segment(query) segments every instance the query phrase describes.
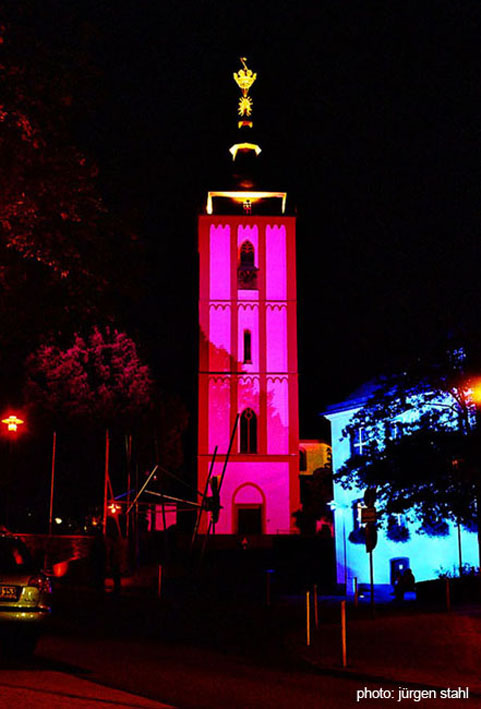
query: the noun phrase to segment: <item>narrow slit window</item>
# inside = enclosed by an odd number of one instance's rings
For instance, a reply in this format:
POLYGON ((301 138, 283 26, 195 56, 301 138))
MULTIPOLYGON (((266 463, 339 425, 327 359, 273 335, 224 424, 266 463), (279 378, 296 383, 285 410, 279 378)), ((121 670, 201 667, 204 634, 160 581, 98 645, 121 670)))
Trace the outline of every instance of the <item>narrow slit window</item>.
POLYGON ((245 363, 252 363, 251 346, 251 332, 248 330, 244 330, 244 334, 243 361, 245 363))

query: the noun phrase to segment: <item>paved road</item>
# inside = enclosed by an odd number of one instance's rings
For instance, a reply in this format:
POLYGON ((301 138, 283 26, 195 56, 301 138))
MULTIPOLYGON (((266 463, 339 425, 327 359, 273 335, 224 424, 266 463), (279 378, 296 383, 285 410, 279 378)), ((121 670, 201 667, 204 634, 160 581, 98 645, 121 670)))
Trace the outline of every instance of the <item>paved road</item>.
MULTIPOLYGON (((397 704, 399 683, 371 682, 330 672, 322 674, 289 657, 283 644, 287 629, 302 622, 302 617, 289 616, 289 606, 276 608, 271 612, 251 604, 244 607, 239 602, 222 611, 218 599, 202 605, 199 600, 187 599, 180 604, 162 603, 148 595, 131 597, 125 594, 116 599, 69 589, 67 594, 60 596, 56 620, 49 632, 40 642, 36 657, 28 664, 0 667, 0 707, 46 707, 155 706, 168 705, 181 709, 322 709, 346 709, 362 706, 386 709, 397 704), (393 691, 392 700, 367 699, 357 703, 356 692, 363 689, 393 691), (147 700, 161 704, 148 705, 147 700)), ((438 700, 432 702, 433 709, 445 706, 454 709, 460 702, 438 700)), ((402 709, 420 704, 413 699, 402 700, 402 709)), ((480 700, 474 697, 461 706, 481 706, 480 700)))
MULTIPOLYGON (((356 706, 356 690, 365 686, 375 690, 379 685, 342 677, 325 676, 298 668, 263 666, 258 661, 254 664, 245 659, 230 655, 226 656, 208 649, 169 645, 146 641, 76 638, 48 636, 44 638, 39 648, 37 662, 39 672, 51 662, 53 666, 60 662, 69 664, 68 672, 80 672, 89 680, 137 694, 184 709, 270 709, 350 708, 356 706)), ((363 705, 375 705, 379 708, 379 702, 367 702, 363 705)))

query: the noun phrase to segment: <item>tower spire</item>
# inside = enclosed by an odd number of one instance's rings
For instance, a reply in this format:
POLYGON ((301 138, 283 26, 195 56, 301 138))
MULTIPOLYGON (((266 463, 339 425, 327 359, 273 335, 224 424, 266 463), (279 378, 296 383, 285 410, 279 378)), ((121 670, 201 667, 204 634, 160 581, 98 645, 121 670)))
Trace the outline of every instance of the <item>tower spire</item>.
POLYGON ((233 76, 235 81, 241 90, 242 95, 239 99, 238 106, 238 114, 241 118, 238 123, 238 127, 252 127, 253 124, 250 118, 252 114, 253 100, 248 94, 251 87, 258 75, 246 66, 247 57, 241 57, 240 60, 244 68, 233 74, 233 76))
POLYGON ((250 89, 257 78, 257 74, 247 67, 247 57, 241 57, 240 60, 243 68, 238 71, 233 73, 233 77, 241 92, 238 102, 237 114, 240 119, 237 124, 241 137, 230 149, 234 162, 239 151, 246 153, 254 152, 257 157, 261 151, 260 146, 252 142, 252 135, 251 130, 253 126, 253 122, 251 118, 253 109, 253 102, 252 97, 248 95, 250 89))

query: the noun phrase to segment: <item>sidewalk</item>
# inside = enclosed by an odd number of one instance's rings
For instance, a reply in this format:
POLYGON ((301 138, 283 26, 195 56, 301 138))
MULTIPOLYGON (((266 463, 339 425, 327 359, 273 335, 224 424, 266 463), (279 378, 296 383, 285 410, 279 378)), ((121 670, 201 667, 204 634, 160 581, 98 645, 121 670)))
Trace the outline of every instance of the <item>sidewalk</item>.
POLYGON ((368 679, 382 680, 443 688, 469 687, 470 695, 476 694, 481 697, 481 614, 478 608, 461 608, 448 612, 423 612, 413 608, 390 615, 385 613, 376 617, 355 618, 355 608, 347 607, 347 667, 343 669, 341 659, 341 631, 340 614, 338 623, 320 623, 317 631, 313 626, 310 648, 306 644, 306 632, 291 636, 291 649, 295 647, 300 657, 318 669, 342 672, 368 679))
POLYGON ((72 675, 54 671, 47 671, 41 672, 24 670, 4 671, 0 670, 0 707, 23 707, 43 709, 66 709, 72 707, 76 709, 91 709, 95 707, 106 709, 110 707, 140 709, 173 709, 168 705, 133 694, 101 685, 72 675))

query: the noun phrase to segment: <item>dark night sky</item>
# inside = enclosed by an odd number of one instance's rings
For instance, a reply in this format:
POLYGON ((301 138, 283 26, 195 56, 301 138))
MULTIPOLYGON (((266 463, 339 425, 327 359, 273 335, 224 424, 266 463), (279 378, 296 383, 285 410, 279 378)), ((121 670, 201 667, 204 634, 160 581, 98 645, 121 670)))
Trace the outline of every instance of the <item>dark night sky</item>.
POLYGON ((100 164, 102 185, 109 204, 132 221, 151 252, 150 292, 138 320, 154 355, 158 373, 188 396, 195 384, 196 219, 208 189, 223 188, 217 181, 217 166, 231 145, 238 91, 232 79, 242 54, 259 76, 252 94, 265 162, 272 160, 298 211, 299 357, 302 433, 315 436, 315 414, 371 376, 422 349, 466 319, 469 326, 478 325, 481 204, 480 103, 481 81, 481 7, 480 3, 360 2, 255 2, 117 0, 113 3, 86 1, 58 18, 64 41, 80 42, 88 35, 91 55, 100 72, 92 101, 85 92, 77 108, 79 144, 100 164))

